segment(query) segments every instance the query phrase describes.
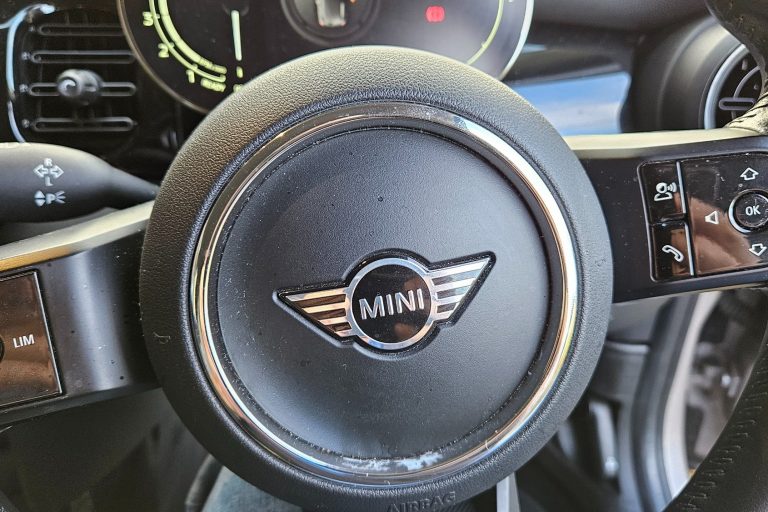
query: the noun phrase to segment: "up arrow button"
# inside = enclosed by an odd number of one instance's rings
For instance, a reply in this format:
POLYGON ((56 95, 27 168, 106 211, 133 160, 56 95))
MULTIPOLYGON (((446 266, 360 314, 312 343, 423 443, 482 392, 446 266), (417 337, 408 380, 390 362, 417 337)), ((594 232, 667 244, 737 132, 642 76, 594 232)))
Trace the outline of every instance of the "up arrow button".
POLYGON ((739 176, 745 181, 750 181, 754 180, 759 176, 759 172, 750 167, 749 167, 739 176))

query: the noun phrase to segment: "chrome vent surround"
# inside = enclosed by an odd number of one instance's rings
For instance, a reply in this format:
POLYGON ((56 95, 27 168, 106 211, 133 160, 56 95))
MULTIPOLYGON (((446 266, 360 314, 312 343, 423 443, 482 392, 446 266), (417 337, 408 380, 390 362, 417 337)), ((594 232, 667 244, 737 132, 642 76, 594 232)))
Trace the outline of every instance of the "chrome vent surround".
POLYGON ((703 128, 715 128, 722 127, 743 114, 753 106, 757 100, 761 91, 762 79, 760 72, 755 60, 743 45, 730 54, 717 71, 709 87, 704 106, 703 121, 703 128))
POLYGON ((17 64, 14 74, 13 114, 17 127, 17 137, 30 142, 45 142, 66 145, 100 153, 107 152, 125 144, 136 129, 138 112, 136 79, 138 70, 136 60, 129 47, 116 15, 107 11, 79 8, 45 13, 32 11, 18 27, 14 50, 17 64), (57 80, 62 72, 73 69, 90 71, 101 77, 100 99, 87 105, 78 105, 60 96, 57 80))

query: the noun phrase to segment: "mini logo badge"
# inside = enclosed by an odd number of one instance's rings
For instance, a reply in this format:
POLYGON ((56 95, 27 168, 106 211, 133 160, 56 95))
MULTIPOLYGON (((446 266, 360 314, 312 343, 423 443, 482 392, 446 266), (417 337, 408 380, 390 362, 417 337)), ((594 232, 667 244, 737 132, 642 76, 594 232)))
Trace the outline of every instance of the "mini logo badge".
POLYGON ((429 335, 437 325, 455 320, 474 295, 490 270, 493 258, 489 253, 443 264, 430 265, 412 256, 386 256, 369 260, 348 278, 348 284, 336 287, 311 287, 307 290, 277 292, 282 301, 338 339, 351 339, 355 337, 368 346, 385 351, 402 350, 417 343, 429 335))

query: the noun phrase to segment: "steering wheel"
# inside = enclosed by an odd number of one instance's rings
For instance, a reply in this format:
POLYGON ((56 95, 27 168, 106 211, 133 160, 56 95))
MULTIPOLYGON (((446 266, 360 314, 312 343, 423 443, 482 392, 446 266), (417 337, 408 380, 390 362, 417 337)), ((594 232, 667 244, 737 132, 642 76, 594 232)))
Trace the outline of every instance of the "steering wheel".
MULTIPOLYGON (((216 458, 246 480, 272 494, 312 510, 406 512, 437 510, 473 497, 513 473, 549 440, 582 397, 600 355, 612 302, 727 287, 761 285, 768 279, 768 238, 758 229, 768 222, 768 198, 759 191, 768 184, 766 91, 753 109, 724 129, 562 138, 535 109, 501 83, 461 63, 422 52, 396 48, 360 47, 322 52, 287 63, 253 80, 211 112, 179 152, 154 203, 107 215, 78 228, 20 243, 0 254, 0 271, 35 269, 62 294, 81 285, 56 273, 82 267, 83 255, 95 255, 102 285, 79 290, 94 311, 112 311, 103 334, 136 335, 113 315, 138 299, 147 349, 160 384, 184 423, 216 458), (142 246, 139 294, 131 284, 132 268, 118 257, 142 246)), ((764 510, 768 451, 768 357, 764 348, 737 408, 717 444, 669 510, 764 510)), ((768 44, 768 0, 708 0, 713 14, 747 45, 765 73, 768 44)), ((119 388, 96 369, 75 403, 85 403, 98 387, 119 388)), ((130 353, 122 373, 136 374, 130 353)), ((72 362, 61 351, 61 369, 72 362)))

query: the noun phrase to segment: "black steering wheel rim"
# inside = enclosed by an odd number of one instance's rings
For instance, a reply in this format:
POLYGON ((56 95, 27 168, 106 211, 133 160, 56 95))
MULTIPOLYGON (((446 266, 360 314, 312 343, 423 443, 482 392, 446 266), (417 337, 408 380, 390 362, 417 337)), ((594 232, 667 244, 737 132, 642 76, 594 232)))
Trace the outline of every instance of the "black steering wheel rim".
MULTIPOLYGON (((401 49, 370 47, 327 51, 300 59, 263 75, 226 101, 206 119, 179 154, 159 194, 145 240, 141 289, 144 325, 151 357, 167 395, 189 427, 217 457, 246 479, 274 494, 306 506, 348 510, 439 498, 443 502, 464 500, 497 483, 540 449, 578 401, 596 363, 607 324, 611 287, 610 252, 602 216, 592 188, 575 157, 548 123, 525 102, 500 83, 461 64, 425 53, 401 49), (189 298, 194 258, 204 225, 229 183, 253 156, 271 140, 284 138, 291 129, 341 110, 367 104, 382 107, 426 109, 495 134, 525 160, 550 191, 568 228, 576 253, 574 274, 579 286, 578 307, 565 309, 571 347, 546 364, 549 352, 545 349, 543 366, 554 365, 558 370, 546 398, 517 430, 494 450, 485 450, 471 463, 436 476, 424 476, 395 486, 382 482, 357 485, 310 471, 280 457, 239 426, 211 385, 196 348, 189 298), (195 172, 194 184, 186 178, 195 172)), ((471 321, 462 317, 455 327, 446 328, 424 349, 397 357, 389 368, 415 357, 427 357, 443 340, 471 321)), ((484 288, 511 268, 506 261, 495 263, 484 288)), ((339 266, 352 265, 371 252, 367 249, 339 266)), ((426 260, 432 261, 462 254, 445 252, 426 260)), ((389 173, 401 172, 395 157, 389 173)), ((419 254, 431 254, 432 250, 422 244, 419 254)), ((513 284, 507 288, 510 298, 518 292, 513 284)), ((382 355, 373 353, 375 366, 381 363, 382 355)), ((481 254, 484 247, 464 252, 481 254)), ((335 346, 334 358, 343 355, 335 346)), ((433 130, 424 124, 420 132, 433 130)))

